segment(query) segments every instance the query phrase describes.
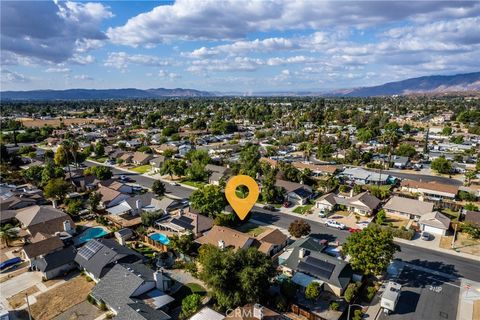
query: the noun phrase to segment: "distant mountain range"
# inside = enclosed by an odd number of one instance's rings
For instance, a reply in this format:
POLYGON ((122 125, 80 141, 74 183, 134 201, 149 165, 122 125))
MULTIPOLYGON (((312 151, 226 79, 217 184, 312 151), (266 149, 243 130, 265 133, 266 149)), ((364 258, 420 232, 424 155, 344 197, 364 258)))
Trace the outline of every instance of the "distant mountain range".
POLYGON ((225 96, 319 96, 342 97, 357 97, 423 94, 442 94, 451 92, 458 93, 469 91, 480 91, 480 72, 461 74, 449 76, 441 76, 437 75, 412 78, 400 81, 387 83, 382 85, 329 91, 285 91, 279 92, 275 91, 255 92, 246 93, 236 92, 212 92, 178 88, 174 89, 168 89, 162 88, 142 90, 133 88, 119 89, 99 89, 40 90, 24 91, 4 91, 0 93, 0 99, 5 100, 88 100, 111 99, 150 99, 168 97, 202 97, 225 96))

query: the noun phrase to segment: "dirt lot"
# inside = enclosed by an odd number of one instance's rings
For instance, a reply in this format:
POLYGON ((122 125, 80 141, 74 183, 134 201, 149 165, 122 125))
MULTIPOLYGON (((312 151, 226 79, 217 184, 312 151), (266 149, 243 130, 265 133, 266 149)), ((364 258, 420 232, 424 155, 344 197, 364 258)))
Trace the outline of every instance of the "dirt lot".
MULTIPOLYGON (((458 233, 457 238, 455 242, 455 247, 461 252, 468 253, 474 255, 480 256, 480 239, 473 239, 466 234, 462 233, 458 233)), ((451 249, 451 244, 453 236, 442 236, 440 243, 440 248, 451 249)))
POLYGON ((7 300, 12 308, 15 309, 25 304, 26 302, 26 298, 25 294, 31 295, 39 291, 39 289, 35 286, 33 286, 16 294, 9 298, 7 298, 7 300))
POLYGON ((96 283, 92 282, 87 282, 85 278, 86 277, 78 276, 69 281, 42 294, 36 297, 37 301, 31 308, 33 318, 37 320, 47 319, 51 319, 72 307, 84 301, 96 283))
POLYGON ((25 127, 42 127, 48 125, 48 126, 57 127, 62 123, 66 125, 70 125, 92 123, 104 123, 107 122, 103 119, 80 118, 73 118, 63 119, 59 118, 53 119, 44 119, 46 120, 38 119, 24 118, 20 118, 16 120, 20 120, 25 127))

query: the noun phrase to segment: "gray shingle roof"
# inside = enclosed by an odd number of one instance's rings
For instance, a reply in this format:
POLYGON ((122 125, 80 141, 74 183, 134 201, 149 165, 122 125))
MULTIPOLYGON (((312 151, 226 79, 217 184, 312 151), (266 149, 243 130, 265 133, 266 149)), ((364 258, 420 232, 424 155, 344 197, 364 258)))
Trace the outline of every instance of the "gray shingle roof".
POLYGON ((46 272, 67 264, 73 262, 76 254, 76 250, 72 245, 61 250, 53 252, 47 255, 42 258, 37 260, 36 265, 39 270, 43 272, 46 272))
POLYGON ((100 249, 88 259, 85 258, 78 254, 75 257, 75 261, 82 267, 98 279, 104 276, 113 265, 116 262, 123 262, 127 263, 139 261, 143 258, 139 253, 126 247, 122 246, 112 239, 94 239, 89 241, 86 245, 91 242, 95 241, 100 243, 101 245, 100 249))
POLYGON ((433 211, 434 204, 429 202, 424 202, 419 200, 402 197, 394 196, 385 204, 384 208, 388 210, 396 211, 420 216, 433 211))

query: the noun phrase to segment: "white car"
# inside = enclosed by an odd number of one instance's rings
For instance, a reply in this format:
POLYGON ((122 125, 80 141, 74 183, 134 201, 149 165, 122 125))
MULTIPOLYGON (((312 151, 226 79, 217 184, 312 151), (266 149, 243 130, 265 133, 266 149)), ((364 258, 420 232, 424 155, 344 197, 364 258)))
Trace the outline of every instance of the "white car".
POLYGON ((326 226, 327 226, 339 229, 340 230, 345 229, 345 225, 336 221, 332 220, 328 220, 325 222, 326 226))

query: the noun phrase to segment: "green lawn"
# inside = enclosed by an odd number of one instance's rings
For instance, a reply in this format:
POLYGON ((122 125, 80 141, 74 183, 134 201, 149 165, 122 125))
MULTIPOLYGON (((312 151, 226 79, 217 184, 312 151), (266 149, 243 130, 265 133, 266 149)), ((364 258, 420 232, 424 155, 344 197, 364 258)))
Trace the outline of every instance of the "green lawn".
POLYGON ((236 228, 237 230, 255 237, 267 230, 267 227, 261 226, 257 224, 250 222, 248 222, 236 228))
POLYGON ((136 167, 132 168, 131 170, 138 173, 143 174, 150 171, 151 170, 151 166, 147 164, 148 165, 143 165, 136 167))
POLYGON ((441 211, 445 215, 452 220, 458 220, 459 215, 459 211, 454 211, 448 208, 446 208, 441 211))
POLYGON ((205 185, 206 185, 206 183, 202 181, 194 181, 185 179, 180 181, 183 185, 184 184, 197 188, 200 188, 205 185))
POLYGON ((200 285, 196 283, 188 283, 184 285, 171 296, 176 299, 172 303, 171 307, 174 308, 180 306, 181 306, 182 300, 186 297, 192 294, 197 294, 203 297, 207 294, 206 290, 200 285))
POLYGON ((294 209, 293 212, 300 214, 304 214, 310 210, 313 206, 312 204, 310 204, 303 206, 299 206, 294 209))
POLYGON ((105 156, 103 157, 87 157, 88 160, 96 161, 97 162, 103 163, 109 158, 105 156))

